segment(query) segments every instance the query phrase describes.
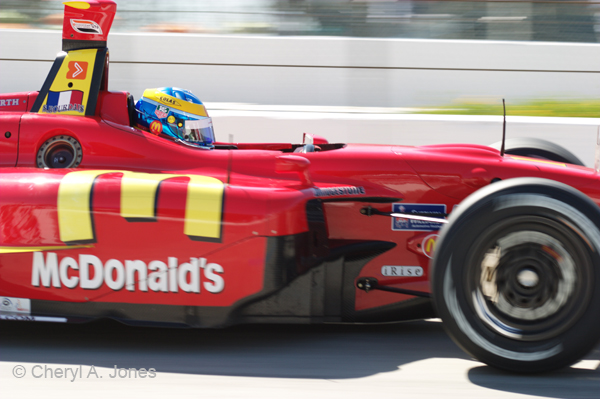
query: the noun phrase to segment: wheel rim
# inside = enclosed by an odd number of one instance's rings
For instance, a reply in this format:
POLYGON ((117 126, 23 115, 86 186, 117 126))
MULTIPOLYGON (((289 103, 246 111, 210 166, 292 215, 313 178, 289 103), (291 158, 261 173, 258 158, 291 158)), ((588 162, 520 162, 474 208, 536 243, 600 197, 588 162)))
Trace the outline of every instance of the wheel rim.
POLYGON ((585 311, 585 304, 590 294, 593 266, 587 252, 587 248, 578 231, 572 226, 562 221, 540 216, 520 216, 501 221, 490 227, 472 247, 480 249, 470 254, 465 276, 469 294, 467 300, 484 327, 511 339, 526 341, 539 341, 557 336, 573 325, 585 311))

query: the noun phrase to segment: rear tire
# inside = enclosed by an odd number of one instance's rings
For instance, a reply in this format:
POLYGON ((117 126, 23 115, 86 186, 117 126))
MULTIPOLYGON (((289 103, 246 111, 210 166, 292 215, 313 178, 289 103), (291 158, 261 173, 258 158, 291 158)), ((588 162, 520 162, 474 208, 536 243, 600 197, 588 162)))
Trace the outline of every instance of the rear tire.
POLYGON ((434 303, 447 331, 456 343, 475 358, 492 366, 509 371, 534 373, 557 369, 574 363, 590 351, 600 337, 600 208, 581 192, 559 182, 536 178, 519 178, 499 182, 481 189, 463 201, 440 232, 432 265, 432 288, 434 303))
MULTIPOLYGON (((535 138, 514 138, 512 139, 507 139, 505 143, 505 153, 512 155, 524 156, 572 164, 581 166, 585 166, 579 158, 564 148, 552 142, 535 138)), ((490 147, 500 150, 502 142, 498 142, 491 145, 490 147)))

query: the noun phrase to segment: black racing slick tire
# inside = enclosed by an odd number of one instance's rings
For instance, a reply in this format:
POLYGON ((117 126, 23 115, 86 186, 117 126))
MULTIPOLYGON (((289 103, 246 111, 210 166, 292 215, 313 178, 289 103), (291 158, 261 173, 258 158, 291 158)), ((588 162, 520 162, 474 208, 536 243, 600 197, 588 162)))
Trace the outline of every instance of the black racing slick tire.
MULTIPOLYGON (((512 155, 522 156, 572 164, 581 166, 585 166, 579 158, 564 148, 556 144, 546 140, 534 138, 512 138, 505 141, 505 153, 512 155)), ((502 142, 496 142, 489 147, 491 147, 500 150, 502 142)))
POLYGON ((536 178, 518 178, 497 182, 469 195, 450 215, 448 224, 442 228, 432 263, 431 285, 434 304, 447 332, 458 345, 473 357, 491 366, 513 372, 537 373, 562 368, 579 360, 591 350, 600 338, 600 208, 586 196, 570 186, 551 180, 536 178))

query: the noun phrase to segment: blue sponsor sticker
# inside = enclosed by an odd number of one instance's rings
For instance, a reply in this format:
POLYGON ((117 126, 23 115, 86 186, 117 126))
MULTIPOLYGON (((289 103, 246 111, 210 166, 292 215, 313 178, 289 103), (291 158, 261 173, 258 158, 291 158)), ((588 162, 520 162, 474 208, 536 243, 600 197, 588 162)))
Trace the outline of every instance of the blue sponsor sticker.
MULTIPOLYGON (((425 214, 429 216, 435 216, 437 213, 441 217, 446 214, 446 204, 416 204, 394 203, 392 209, 392 213, 405 213, 417 215, 421 214, 425 214)), ((417 220, 398 218, 392 218, 392 231, 434 231, 439 230, 441 226, 439 223, 417 220)))

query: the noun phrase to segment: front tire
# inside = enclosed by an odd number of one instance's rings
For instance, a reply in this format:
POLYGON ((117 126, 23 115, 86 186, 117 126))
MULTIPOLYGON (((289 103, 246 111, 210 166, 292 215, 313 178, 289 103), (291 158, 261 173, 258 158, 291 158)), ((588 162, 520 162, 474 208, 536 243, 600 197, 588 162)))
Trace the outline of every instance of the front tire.
POLYGON ((539 178, 518 178, 495 183, 482 189, 465 199, 451 215, 449 222, 441 231, 432 265, 432 287, 434 303, 447 331, 456 343, 475 358, 497 368, 517 372, 541 372, 560 368, 574 363, 592 349, 600 336, 600 208, 582 193, 562 183, 539 178))

